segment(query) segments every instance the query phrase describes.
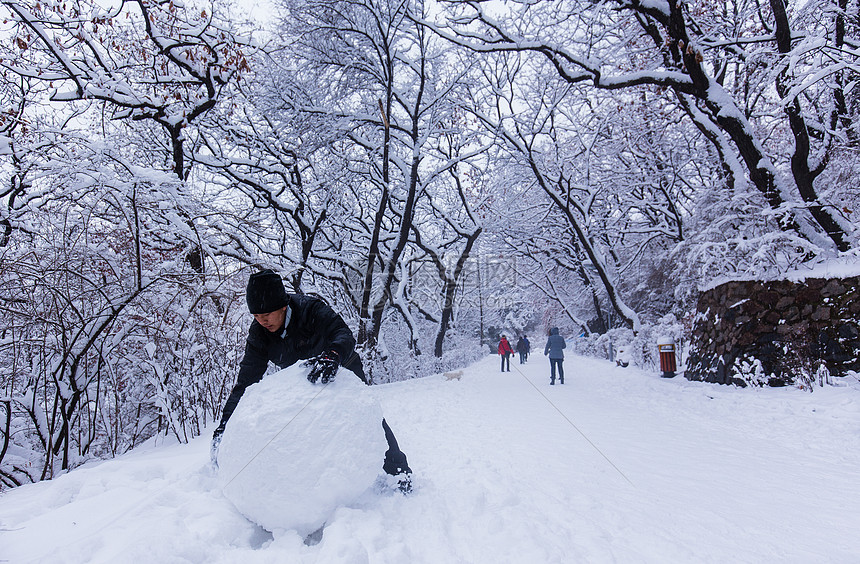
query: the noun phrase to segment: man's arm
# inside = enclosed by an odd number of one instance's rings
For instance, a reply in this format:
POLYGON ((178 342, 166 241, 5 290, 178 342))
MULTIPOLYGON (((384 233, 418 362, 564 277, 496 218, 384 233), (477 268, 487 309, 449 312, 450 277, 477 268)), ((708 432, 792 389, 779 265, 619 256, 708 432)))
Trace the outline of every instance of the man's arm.
POLYGON ((254 323, 252 323, 246 342, 245 353, 241 362, 237 380, 224 406, 221 420, 213 435, 210 450, 210 456, 213 463, 217 466, 218 450, 225 427, 247 387, 261 380, 266 370, 268 358, 262 345, 254 335, 254 323))
POLYGON ((356 374, 365 384, 369 384, 359 356, 355 351, 356 341, 351 331, 341 316, 334 311, 331 307, 321 300, 317 300, 314 305, 313 319, 316 324, 325 335, 325 341, 324 348, 326 352, 333 351, 338 355, 337 361, 340 365, 356 374))
POLYGON ((268 358, 260 343, 256 342, 251 329, 247 338, 245 352, 241 362, 237 381, 232 390, 230 395, 225 403, 219 428, 223 428, 231 416, 247 387, 261 380, 267 368, 268 358))

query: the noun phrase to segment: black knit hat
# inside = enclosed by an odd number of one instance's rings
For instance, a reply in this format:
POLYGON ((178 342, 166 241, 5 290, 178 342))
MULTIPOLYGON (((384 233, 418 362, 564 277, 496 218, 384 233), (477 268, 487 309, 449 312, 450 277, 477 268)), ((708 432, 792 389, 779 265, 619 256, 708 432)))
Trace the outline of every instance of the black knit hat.
POLYGON ((273 312, 289 304, 289 300, 281 278, 272 270, 267 269, 250 275, 246 292, 246 300, 250 314, 264 314, 273 312))

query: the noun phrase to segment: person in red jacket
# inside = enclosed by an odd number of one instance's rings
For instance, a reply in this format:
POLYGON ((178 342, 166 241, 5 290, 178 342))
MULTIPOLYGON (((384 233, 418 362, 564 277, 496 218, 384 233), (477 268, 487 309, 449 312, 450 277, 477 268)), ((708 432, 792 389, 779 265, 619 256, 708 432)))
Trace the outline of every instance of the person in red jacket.
POLYGON ((498 347, 498 351, 501 357, 501 371, 504 372, 507 363, 507 371, 510 371, 510 357, 513 353, 513 349, 507 340, 505 335, 501 335, 501 340, 498 347))

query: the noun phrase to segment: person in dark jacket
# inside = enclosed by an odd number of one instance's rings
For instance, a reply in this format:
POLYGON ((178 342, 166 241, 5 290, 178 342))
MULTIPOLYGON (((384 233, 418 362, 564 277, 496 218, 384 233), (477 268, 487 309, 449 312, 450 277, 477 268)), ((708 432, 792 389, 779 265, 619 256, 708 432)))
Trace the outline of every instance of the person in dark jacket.
POLYGON ((513 354, 513 350, 510 345, 505 335, 502 335, 500 342, 498 346, 498 351, 501 358, 501 371, 504 372, 507 363, 507 371, 510 371, 510 356, 513 354))
POLYGON ((523 335, 523 340, 525 344, 525 360, 527 363, 530 350, 530 342, 527 337, 527 335, 523 335))
POLYGON ((566 346, 565 340, 559 333, 559 329, 556 327, 551 329, 545 348, 545 355, 548 355, 551 366, 551 385, 555 385, 556 373, 556 366, 558 370, 559 383, 564 384, 563 362, 564 356, 563 350, 566 346))
MULTIPOLYGON (((237 380, 224 406, 221 419, 212 439, 212 457, 216 459, 218 446, 226 425, 247 387, 261 380, 270 362, 281 368, 289 367, 300 360, 312 359, 307 379, 313 383, 327 384, 333 379, 340 365, 351 371, 366 384, 370 384, 364 372, 361 360, 354 348, 356 343, 352 333, 342 318, 323 301, 314 297, 297 294, 287 294, 280 276, 270 269, 250 275, 246 293, 246 299, 249 311, 254 317, 247 336, 244 356, 241 362, 237 380)), ((411 470, 387 422, 383 418, 382 425, 388 445, 383 466, 385 473, 398 477, 399 488, 406 494, 411 490, 411 470)))
POLYGON ((515 350, 519 353, 520 360, 520 364, 524 364, 526 360, 527 349, 527 345, 525 339, 521 335, 518 340, 515 346, 515 350))

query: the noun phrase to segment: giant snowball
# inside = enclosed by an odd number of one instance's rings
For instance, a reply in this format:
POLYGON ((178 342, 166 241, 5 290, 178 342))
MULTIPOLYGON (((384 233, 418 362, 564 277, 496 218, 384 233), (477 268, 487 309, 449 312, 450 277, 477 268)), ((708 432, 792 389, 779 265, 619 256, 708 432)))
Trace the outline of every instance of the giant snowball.
POLYGON ((341 369, 333 382, 325 386, 311 384, 306 380, 307 368, 300 363, 270 375, 247 389, 226 427, 218 453, 219 478, 224 494, 244 516, 270 531, 293 529, 304 536, 320 528, 338 507, 350 503, 371 486, 380 473, 387 445, 382 426, 382 411, 367 387, 351 372, 341 369))

